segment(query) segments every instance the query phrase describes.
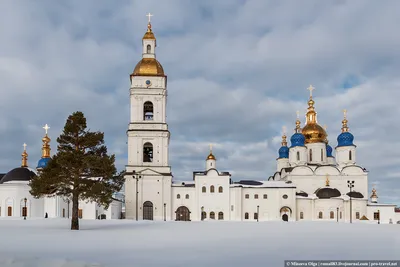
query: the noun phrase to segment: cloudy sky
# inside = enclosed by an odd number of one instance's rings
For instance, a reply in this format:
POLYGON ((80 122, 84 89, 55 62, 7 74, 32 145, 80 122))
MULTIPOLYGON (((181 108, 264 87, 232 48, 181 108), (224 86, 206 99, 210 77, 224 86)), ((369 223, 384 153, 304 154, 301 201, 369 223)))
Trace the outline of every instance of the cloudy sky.
POLYGON ((398 100, 400 96, 400 37, 398 33, 400 1, 323 1, 209 0, 127 1, 51 1, 11 1, 2 1, 0 11, 0 69, 1 93, 0 137, 2 141, 0 161, 0 169, 3 173, 20 164, 23 143, 27 142, 30 166, 35 167, 39 158, 44 124, 49 124, 53 153, 56 147, 55 139, 59 135, 68 115, 77 110, 84 111, 91 129, 104 131, 109 151, 116 154, 118 169, 122 170, 127 161, 126 132, 129 119, 129 75, 141 57, 141 39, 146 29, 147 20, 146 13, 153 12, 152 22, 158 43, 157 56, 168 76, 168 121, 171 134, 170 161, 175 179, 191 179, 191 171, 204 169, 209 143, 213 143, 219 169, 232 172, 234 179, 266 179, 274 173, 282 126, 286 126, 291 134, 296 117, 296 109, 305 114, 308 93, 307 88, 310 83, 317 87, 314 92, 319 123, 328 127, 329 140, 333 148, 337 143, 336 139, 340 131, 343 109, 347 109, 350 130, 355 136, 358 163, 369 170, 369 182, 376 185, 381 200, 400 204, 400 125, 398 100))

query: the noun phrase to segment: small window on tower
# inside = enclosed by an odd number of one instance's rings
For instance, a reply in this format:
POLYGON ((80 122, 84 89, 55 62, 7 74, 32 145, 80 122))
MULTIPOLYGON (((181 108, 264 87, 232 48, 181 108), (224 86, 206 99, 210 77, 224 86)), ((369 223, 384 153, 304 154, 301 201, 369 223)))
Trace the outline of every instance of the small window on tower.
POLYGON ((300 161, 300 152, 298 150, 296 154, 297 154, 297 161, 300 161))
POLYGON ((349 159, 351 162, 352 158, 352 151, 349 151, 349 159))
POLYGON ((323 161, 323 149, 321 149, 321 161, 323 161))
POLYGON ((147 54, 150 54, 151 52, 151 46, 149 43, 147 46, 147 54))
POLYGON ((144 120, 153 120, 153 103, 149 101, 146 101, 144 104, 143 114, 144 116, 144 120))
POLYGON ((152 162, 153 160, 153 145, 150 143, 148 142, 144 144, 143 149, 143 162, 152 162))
POLYGON ((309 153, 309 161, 312 161, 312 151, 310 148, 309 153))

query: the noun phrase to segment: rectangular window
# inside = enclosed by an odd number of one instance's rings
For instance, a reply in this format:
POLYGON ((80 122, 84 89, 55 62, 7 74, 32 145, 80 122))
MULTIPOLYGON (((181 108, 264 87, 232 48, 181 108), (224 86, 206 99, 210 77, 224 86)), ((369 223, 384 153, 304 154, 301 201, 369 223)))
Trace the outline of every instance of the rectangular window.
POLYGON ((79 209, 78 212, 78 218, 82 219, 83 215, 83 213, 82 209, 79 209))
POLYGON ((323 149, 321 149, 321 161, 323 161, 323 149))
POLYGON ((312 161, 312 151, 310 148, 309 153, 309 161, 312 161))
POLYGON ((263 197, 265 199, 269 198, 268 197, 267 194, 264 194, 263 197))
POLYGON ((235 206, 231 205, 231 211, 234 211, 234 207, 235 206))
POLYGON ((300 219, 304 219, 304 215, 303 212, 300 212, 300 219))
POLYGON ((360 219, 360 213, 358 212, 356 212, 356 219, 360 219))
POLYGON ((379 220, 380 214, 379 216, 379 212, 374 212, 374 220, 379 220))
POLYGON ((298 150, 296 154, 297 154, 297 161, 300 161, 300 152, 298 150))

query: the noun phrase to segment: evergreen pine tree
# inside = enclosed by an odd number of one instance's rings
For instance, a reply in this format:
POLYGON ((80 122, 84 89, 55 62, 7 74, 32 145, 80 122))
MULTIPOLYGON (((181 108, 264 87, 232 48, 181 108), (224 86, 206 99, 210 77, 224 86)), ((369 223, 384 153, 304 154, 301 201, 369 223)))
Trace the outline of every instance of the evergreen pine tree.
POLYGON ((113 193, 118 192, 122 187, 124 181, 122 175, 116 175, 115 160, 115 155, 108 155, 106 146, 104 144, 104 133, 100 132, 92 132, 87 129, 86 119, 83 113, 78 111, 69 116, 67 120, 62 133, 57 139, 58 145, 57 152, 48 163, 39 175, 34 177, 30 182, 31 189, 30 192, 36 199, 45 196, 61 196, 72 201, 72 209, 71 230, 79 230, 79 220, 78 216, 79 204, 79 200, 94 201, 108 208, 113 200, 113 193))

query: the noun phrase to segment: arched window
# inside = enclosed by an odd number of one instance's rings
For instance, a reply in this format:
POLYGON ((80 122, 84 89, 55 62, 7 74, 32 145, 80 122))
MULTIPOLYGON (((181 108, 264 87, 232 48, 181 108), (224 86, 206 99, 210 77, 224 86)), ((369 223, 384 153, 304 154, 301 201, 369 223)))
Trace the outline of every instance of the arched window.
POLYGON ((150 54, 151 52, 151 46, 149 43, 147 46, 147 54, 150 54))
POLYGON ((213 193, 215 192, 215 188, 212 184, 210 187, 210 192, 213 193))
POLYGON ((180 199, 180 194, 177 194, 177 199, 180 199))
POLYGON ((302 212, 300 212, 300 219, 304 219, 304 213, 302 212))
POLYGON ((258 220, 258 213, 254 213, 254 220, 258 220))
POLYGON ((312 161, 312 151, 310 148, 309 153, 309 161, 312 161))
POLYGON ((83 210, 82 209, 78 209, 78 218, 82 219, 83 217, 83 210))
POLYGON ((342 219, 342 212, 340 210, 340 219, 342 219))
POLYGON ((153 116, 154 112, 153 103, 149 101, 147 101, 144 103, 143 110, 143 117, 144 115, 143 119, 146 121, 149 120, 153 120, 153 116))
POLYGON ((218 215, 218 220, 223 220, 224 219, 224 215, 223 212, 219 212, 218 215))
POLYGON ((62 217, 65 217, 65 208, 63 208, 62 213, 62 217))
POLYGON ((249 219, 249 213, 246 212, 245 215, 245 219, 249 219))
POLYGON ((263 196, 263 199, 267 199, 268 197, 267 193, 266 195, 265 193, 263 196))
POLYGON ((330 211, 330 219, 334 219, 334 212, 332 211, 330 211))
POLYGON ((319 219, 323 219, 323 212, 320 211, 318 217, 319 219))
POLYGON ((296 154, 297 156, 297 161, 300 161, 300 152, 298 150, 296 154))
POLYGON ((245 194, 245 198, 248 199, 249 199, 249 194, 245 194))
POLYGON ((215 213, 214 212, 210 212, 210 219, 215 219, 215 213))
POLYGON ((206 193, 206 187, 204 185, 202 188, 202 193, 206 193))
POLYGON ((189 199, 189 194, 186 194, 185 198, 188 199, 189 199))
POLYGON ((349 159, 351 162, 352 158, 352 151, 349 151, 349 159))
POLYGON ((321 161, 323 161, 323 149, 321 149, 321 161))
POLYGON ((218 188, 219 193, 223 193, 223 187, 221 186, 219 186, 219 190, 218 188))
POLYGON ((206 215, 207 216, 205 211, 202 211, 201 216, 202 221, 203 220, 206 219, 206 215))
POLYGON ((255 194, 254 197, 254 199, 258 199, 258 194, 255 194))
POLYGON ((360 213, 358 212, 356 212, 356 219, 360 219, 360 213))
POLYGON ((143 149, 143 162, 153 162, 153 145, 150 143, 148 142, 144 144, 143 149))

